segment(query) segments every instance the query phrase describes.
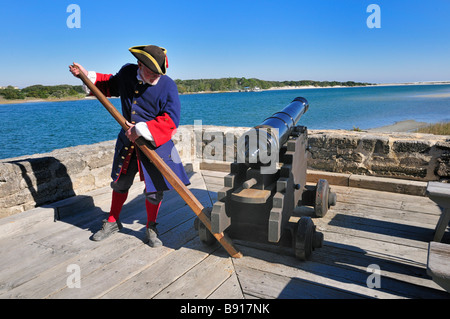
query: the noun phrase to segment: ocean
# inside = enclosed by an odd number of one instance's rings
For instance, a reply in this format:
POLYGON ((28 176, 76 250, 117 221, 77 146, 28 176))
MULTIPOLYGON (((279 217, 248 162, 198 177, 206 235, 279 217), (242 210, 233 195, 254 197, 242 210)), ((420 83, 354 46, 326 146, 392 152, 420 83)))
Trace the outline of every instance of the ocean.
MULTIPOLYGON (((368 129, 393 124, 398 121, 409 120, 432 123, 443 121, 450 121, 450 85, 406 85, 404 86, 386 86, 306 89, 280 90, 181 95, 182 112, 180 125, 192 125, 197 120, 201 120, 203 125, 215 125, 251 127, 259 124, 266 118, 285 107, 296 97, 301 96, 308 100, 310 107, 297 124, 306 126, 310 129, 368 129)), ((56 149, 85 144, 90 144, 115 139, 120 128, 118 124, 96 99, 56 102, 35 102, 0 105, 0 116, 3 120, 0 130, 0 159, 49 152, 56 149)), ((111 99, 112 103, 120 110, 120 99, 111 99)))

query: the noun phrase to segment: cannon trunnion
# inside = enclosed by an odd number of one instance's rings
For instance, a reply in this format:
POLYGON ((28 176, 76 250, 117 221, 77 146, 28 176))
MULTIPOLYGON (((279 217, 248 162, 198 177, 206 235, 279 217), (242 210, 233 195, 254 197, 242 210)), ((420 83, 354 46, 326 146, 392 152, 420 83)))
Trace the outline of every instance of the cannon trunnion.
MULTIPOLYGON (((215 233, 227 233, 232 239, 290 247, 297 258, 304 260, 308 259, 315 248, 321 248, 323 241, 323 234, 317 231, 311 216, 299 216, 297 207, 302 206, 314 206, 312 217, 323 217, 331 206, 336 204, 336 194, 331 192, 330 186, 326 180, 319 180, 316 186, 306 185, 308 140, 306 127, 295 125, 309 107, 305 98, 297 98, 280 112, 265 120, 262 125, 256 127, 249 131, 267 128, 269 133, 258 134, 259 138, 254 150, 249 145, 249 141, 245 133, 238 142, 238 151, 242 152, 241 160, 231 164, 230 173, 224 177, 224 186, 218 193, 218 200, 211 209, 211 230, 215 233), (272 161, 263 163, 260 158, 262 148, 270 153, 272 161), (277 155, 278 163, 273 163, 273 154, 277 155)), ((197 219, 195 223, 201 240, 206 243, 214 243, 214 238, 204 225, 197 219)))

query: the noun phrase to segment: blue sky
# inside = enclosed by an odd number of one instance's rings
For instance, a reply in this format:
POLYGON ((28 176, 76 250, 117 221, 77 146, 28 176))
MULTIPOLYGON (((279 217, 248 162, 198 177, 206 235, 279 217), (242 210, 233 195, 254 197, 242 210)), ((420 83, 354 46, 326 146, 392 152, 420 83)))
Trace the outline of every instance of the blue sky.
POLYGON ((11 85, 23 87, 35 84, 80 84, 68 71, 68 65, 76 60, 88 69, 103 73, 116 73, 124 63, 136 63, 128 48, 135 45, 153 44, 164 46, 168 51, 169 68, 168 75, 175 79, 188 79, 234 77, 253 77, 265 80, 310 80, 362 81, 379 83, 450 80, 450 18, 450 1, 446 0, 317 0, 313 1, 263 0, 210 0, 206 1, 188 0, 141 1, 91 0, 44 0, 10 1, 0 0, 0 86, 11 85), (368 28, 366 21, 371 13, 366 12, 368 5, 374 3, 380 6, 381 28, 368 28), (68 28, 66 21, 73 12, 66 12, 69 4, 77 4, 80 9, 81 28, 68 28))

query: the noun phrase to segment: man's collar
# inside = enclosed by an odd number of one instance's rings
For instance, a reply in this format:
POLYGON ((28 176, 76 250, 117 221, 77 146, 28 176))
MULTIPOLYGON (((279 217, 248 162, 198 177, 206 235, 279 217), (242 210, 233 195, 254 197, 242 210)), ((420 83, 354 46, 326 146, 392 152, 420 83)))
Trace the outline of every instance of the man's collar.
POLYGON ((137 80, 140 81, 144 82, 145 83, 142 78, 140 74, 140 70, 138 67, 137 72, 137 80))

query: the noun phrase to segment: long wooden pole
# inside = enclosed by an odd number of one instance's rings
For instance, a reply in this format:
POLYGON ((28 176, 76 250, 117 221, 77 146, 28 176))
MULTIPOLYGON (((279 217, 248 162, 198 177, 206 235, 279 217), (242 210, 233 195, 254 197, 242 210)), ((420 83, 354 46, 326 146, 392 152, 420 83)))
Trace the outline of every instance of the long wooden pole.
MULTIPOLYGON (((211 230, 211 222, 208 216, 204 213, 205 209, 201 203, 197 199, 178 177, 153 149, 148 146, 147 141, 142 137, 137 138, 135 143, 145 155, 155 166, 183 199, 199 218, 199 219, 230 255, 231 257, 238 258, 242 257, 242 255, 233 245, 231 240, 223 233, 213 233, 211 230)), ((87 77, 80 69, 79 77, 83 82, 121 126, 125 130, 129 129, 125 119, 105 96, 87 77)), ((78 68, 74 64, 72 67, 78 68)))

